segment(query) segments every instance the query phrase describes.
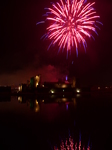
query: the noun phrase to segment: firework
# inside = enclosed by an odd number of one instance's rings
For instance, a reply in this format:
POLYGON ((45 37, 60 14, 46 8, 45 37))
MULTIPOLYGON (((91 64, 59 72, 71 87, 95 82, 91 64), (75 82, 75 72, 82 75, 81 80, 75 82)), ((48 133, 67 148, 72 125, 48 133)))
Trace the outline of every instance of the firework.
POLYGON ((47 21, 49 21, 49 23, 50 25, 46 28, 47 32, 42 38, 46 39, 47 38, 51 40, 51 42, 48 48, 49 50, 49 48, 57 43, 59 47, 59 51, 62 49, 66 49, 66 50, 71 52, 71 49, 74 49, 75 46, 76 54, 78 57, 78 45, 81 44, 83 45, 85 52, 86 50, 87 44, 85 38, 86 40, 86 37, 92 38, 94 39, 93 35, 92 37, 92 32, 96 33, 98 35, 96 28, 100 29, 99 28, 97 25, 98 24, 103 24, 97 20, 101 17, 97 15, 96 16, 96 12, 93 6, 95 3, 96 2, 91 3, 87 3, 86 0, 66 0, 65 2, 62 0, 60 0, 60 1, 56 3, 52 3, 52 7, 50 8, 45 8, 47 11, 45 15, 43 16, 46 16, 46 20, 44 21, 38 22, 37 24, 43 23, 47 21))
POLYGON ((65 143, 62 139, 61 141, 60 148, 59 148, 55 146, 54 145, 54 150, 82 150, 80 149, 86 150, 90 150, 90 146, 88 145, 86 149, 83 145, 83 148, 81 145, 81 141, 80 139, 78 144, 77 142, 75 143, 72 137, 70 135, 69 140, 66 139, 65 143))

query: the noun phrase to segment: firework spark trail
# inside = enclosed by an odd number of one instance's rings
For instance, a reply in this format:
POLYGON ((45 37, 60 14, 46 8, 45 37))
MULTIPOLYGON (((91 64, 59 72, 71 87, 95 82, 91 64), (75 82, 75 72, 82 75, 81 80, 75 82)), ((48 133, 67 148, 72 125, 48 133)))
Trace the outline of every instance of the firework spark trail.
POLYGON ((65 149, 70 150, 82 150, 80 149, 86 150, 90 150, 90 146, 88 145, 86 149, 85 147, 81 145, 81 139, 80 139, 78 144, 76 141, 76 144, 71 136, 70 136, 68 140, 66 138, 65 143, 62 139, 61 141, 59 149, 57 146, 54 146, 54 150, 67 150, 65 149))
MULTIPOLYGON (((94 38, 91 34, 92 31, 98 35, 98 34, 95 28, 100 29, 96 24, 101 24, 102 26, 102 23, 97 20, 101 16, 96 15, 96 11, 94 10, 93 6, 95 3, 96 2, 84 4, 86 3, 86 0, 66 0, 64 4, 63 0, 59 0, 61 1, 56 3, 57 4, 52 3, 52 8, 45 8, 48 12, 43 16, 46 16, 46 21, 48 20, 50 23, 50 25, 46 28, 47 32, 44 36, 44 38, 48 38, 48 39, 52 40, 50 45, 49 45, 48 49, 53 45, 56 43, 58 43, 59 49, 67 49, 67 55, 69 50, 71 51, 75 44, 76 52, 77 57, 78 55, 78 44, 82 43, 83 46, 86 52, 86 50, 87 44, 85 38, 85 37, 94 38)), ((44 21, 40 22, 36 24, 43 23, 44 23, 44 21)))

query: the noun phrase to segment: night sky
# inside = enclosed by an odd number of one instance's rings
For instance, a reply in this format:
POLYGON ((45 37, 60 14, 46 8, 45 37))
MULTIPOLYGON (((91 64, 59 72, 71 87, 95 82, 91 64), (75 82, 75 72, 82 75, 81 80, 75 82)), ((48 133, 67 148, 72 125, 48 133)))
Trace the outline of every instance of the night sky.
MULTIPOLYGON (((61 50, 57 55, 58 48, 56 46, 47 51, 48 46, 50 41, 48 40, 44 41, 40 39, 42 35, 46 32, 46 28, 47 24, 36 25, 37 22, 44 20, 42 16, 45 12, 44 7, 51 7, 51 0, 29 0, 25 1, 17 0, 5 0, 0 3, 1 9, 1 18, 0 16, 1 22, 1 31, 0 36, 1 34, 0 55, 0 85, 11 85, 15 84, 24 83, 33 76, 37 74, 42 74, 42 81, 55 81, 59 78, 67 74, 70 76, 76 76, 80 81, 82 85, 112 85, 112 37, 111 39, 112 33, 112 0, 96 0, 96 4, 94 6, 96 10, 98 15, 100 15, 100 20, 103 24, 103 26, 99 26, 101 30, 97 30, 98 36, 94 34, 95 40, 87 38, 87 43, 88 45, 86 54, 81 46, 79 49, 79 53, 78 58, 73 50, 70 57, 69 55, 67 60, 66 57, 66 50, 62 54, 61 50)), ((92 0, 88 0, 88 2, 93 2, 92 0)), ((52 0, 55 2, 57 0, 52 0)))

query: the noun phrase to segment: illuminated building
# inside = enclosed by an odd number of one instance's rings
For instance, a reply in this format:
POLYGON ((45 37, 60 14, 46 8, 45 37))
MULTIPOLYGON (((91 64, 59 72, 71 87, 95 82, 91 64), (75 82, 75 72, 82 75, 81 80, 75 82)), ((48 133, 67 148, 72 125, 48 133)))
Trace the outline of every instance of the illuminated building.
POLYGON ((55 88, 70 88, 71 86, 71 84, 70 83, 66 83, 56 82, 44 82, 44 86, 46 87, 55 88))
POLYGON ((69 94, 80 93, 81 91, 79 87, 78 85, 77 87, 76 78, 74 77, 70 79, 66 76, 64 80, 64 78, 58 80, 58 82, 44 82, 44 84, 41 83, 41 77, 40 75, 36 75, 36 76, 30 78, 30 81, 28 81, 28 79, 26 84, 21 84, 18 88, 18 92, 21 92, 19 93, 23 92, 25 94, 29 93, 32 94, 54 94, 52 95, 56 94, 60 94, 64 95, 69 94))
POLYGON ((40 75, 38 75, 34 77, 31 77, 30 82, 30 86, 34 88, 40 85, 41 84, 40 80, 41 82, 41 78, 40 75))
POLYGON ((22 92, 22 85, 19 85, 18 90, 18 92, 22 92))
POLYGON ((20 86, 19 84, 18 91, 19 92, 26 92, 27 90, 27 84, 21 84, 20 86))

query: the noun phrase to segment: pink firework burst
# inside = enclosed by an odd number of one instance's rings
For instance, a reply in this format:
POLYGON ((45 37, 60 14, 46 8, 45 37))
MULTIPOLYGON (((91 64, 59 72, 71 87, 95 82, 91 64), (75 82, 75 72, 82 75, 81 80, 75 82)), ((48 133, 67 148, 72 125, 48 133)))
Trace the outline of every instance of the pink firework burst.
POLYGON ((82 148, 81 139, 79 140, 79 144, 78 142, 74 142, 74 139, 70 136, 68 140, 67 137, 65 141, 61 140, 60 147, 59 148, 55 146, 54 145, 54 150, 90 150, 89 142, 88 141, 88 145, 86 149, 84 146, 82 148))
MULTIPOLYGON (((92 36, 92 32, 94 32, 98 35, 96 28, 100 29, 99 28, 97 25, 98 23, 101 24, 103 24, 97 20, 101 17, 97 15, 96 16, 96 12, 93 6, 95 3, 95 2, 86 4, 86 0, 66 0, 64 4, 63 0, 59 0, 61 1, 54 4, 53 2, 51 8, 44 8, 48 10, 45 15, 46 16, 46 20, 50 21, 50 25, 46 28, 47 32, 42 38, 47 38, 51 40, 51 42, 48 48, 49 50, 49 48, 57 43, 59 47, 59 50, 63 49, 67 49, 67 55, 69 50, 70 52, 75 46, 76 52, 77 57, 78 55, 78 46, 81 42, 86 52, 87 43, 85 38, 87 37, 91 38, 91 36, 94 40, 94 37, 92 36)), ((44 23, 44 21, 40 22, 39 22, 36 24, 43 23, 44 23)))

